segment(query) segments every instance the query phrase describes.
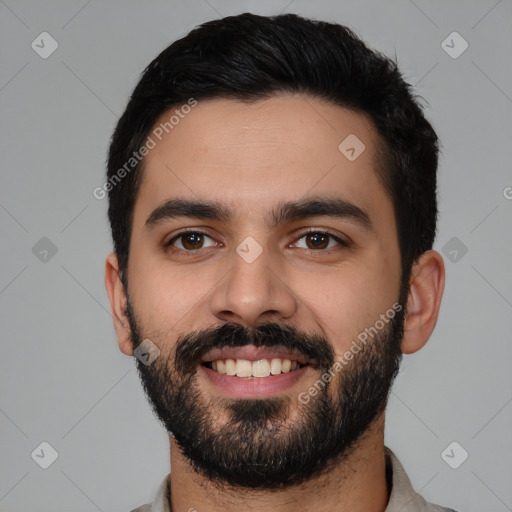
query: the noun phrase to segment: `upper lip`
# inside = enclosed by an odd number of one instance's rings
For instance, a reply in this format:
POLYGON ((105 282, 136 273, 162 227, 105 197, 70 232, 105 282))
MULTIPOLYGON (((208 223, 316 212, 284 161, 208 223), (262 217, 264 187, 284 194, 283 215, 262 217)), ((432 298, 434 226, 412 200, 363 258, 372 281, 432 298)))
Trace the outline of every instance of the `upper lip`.
POLYGON ((262 359, 271 359, 275 358, 288 359, 292 361, 296 361, 301 364, 307 364, 308 362, 307 358, 302 354, 288 350, 284 348, 257 347, 253 345, 248 345, 241 347, 226 347, 213 349, 206 353, 201 360, 201 362, 209 362, 217 360, 234 359, 243 359, 252 361, 256 361, 262 359))

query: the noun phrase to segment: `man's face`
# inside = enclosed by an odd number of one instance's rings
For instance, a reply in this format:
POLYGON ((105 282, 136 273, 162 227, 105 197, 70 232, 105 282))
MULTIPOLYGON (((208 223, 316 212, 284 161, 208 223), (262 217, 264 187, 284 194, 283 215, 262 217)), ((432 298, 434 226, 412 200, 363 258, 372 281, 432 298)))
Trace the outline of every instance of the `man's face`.
MULTIPOLYGON (((160 349, 160 355, 151 365, 137 364, 146 392, 157 414, 195 468, 213 480, 237 486, 270 487, 295 484, 326 469, 328 465, 348 454, 382 411, 399 359, 403 314, 391 319, 386 314, 399 299, 401 267, 393 205, 377 175, 377 133, 366 117, 315 98, 281 95, 251 105, 224 99, 201 101, 166 134, 146 156, 142 181, 135 206, 127 277, 129 297, 128 308, 134 346, 148 339, 160 349), (161 206, 178 199, 193 202, 216 202, 224 215, 203 206, 192 217, 182 203, 180 212, 161 206), (342 358, 362 332, 375 332, 349 357, 342 358), (361 146, 340 143, 354 133, 366 148, 357 156, 361 146), (321 380, 335 361, 344 361, 327 382, 321 380), (311 202, 309 211, 286 204, 311 202)), ((172 112, 163 114, 157 124, 168 121, 172 112)))

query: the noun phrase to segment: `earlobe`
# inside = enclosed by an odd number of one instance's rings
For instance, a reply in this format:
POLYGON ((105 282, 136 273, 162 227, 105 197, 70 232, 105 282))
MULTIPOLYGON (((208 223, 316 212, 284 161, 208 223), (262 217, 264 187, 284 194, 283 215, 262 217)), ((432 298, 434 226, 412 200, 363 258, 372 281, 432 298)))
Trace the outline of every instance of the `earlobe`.
POLYGON ((417 259, 412 268, 404 329, 404 335, 401 347, 403 353, 408 354, 416 352, 424 346, 434 330, 438 317, 445 281, 445 269, 442 257, 437 251, 431 250, 424 253, 417 259))
POLYGON ((106 259, 105 274, 105 284, 111 307, 112 315, 117 336, 119 349, 125 354, 131 356, 133 355, 133 345, 131 341, 131 331, 129 321, 126 312, 127 299, 123 284, 119 272, 118 256, 114 253, 110 253, 106 259))

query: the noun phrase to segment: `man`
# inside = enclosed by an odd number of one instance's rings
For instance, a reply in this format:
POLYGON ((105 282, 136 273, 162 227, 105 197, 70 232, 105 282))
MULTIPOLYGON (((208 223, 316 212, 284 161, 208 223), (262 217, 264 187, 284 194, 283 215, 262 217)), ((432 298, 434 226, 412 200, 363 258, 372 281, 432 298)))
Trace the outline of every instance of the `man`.
POLYGON ((171 472, 163 481, 153 504, 137 508, 138 512, 239 510, 405 512, 450 510, 428 503, 415 493, 399 461, 384 444, 385 405, 403 354, 416 352, 426 343, 436 323, 445 281, 442 257, 432 249, 436 227, 437 137, 393 62, 368 48, 346 27, 286 15, 267 17, 245 14, 205 23, 165 50, 146 68, 112 137, 108 163, 109 214, 115 250, 106 261, 106 283, 121 352, 136 356, 142 384, 156 414, 169 433, 171 472))

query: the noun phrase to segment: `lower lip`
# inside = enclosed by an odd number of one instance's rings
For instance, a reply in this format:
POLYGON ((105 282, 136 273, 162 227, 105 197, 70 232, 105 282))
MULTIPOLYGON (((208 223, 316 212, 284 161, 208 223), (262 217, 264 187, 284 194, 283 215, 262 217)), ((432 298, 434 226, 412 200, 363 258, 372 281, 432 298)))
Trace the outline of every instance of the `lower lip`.
POLYGON ((201 364, 200 367, 202 372, 209 380, 212 383, 230 397, 239 398, 258 398, 275 396, 287 390, 297 383, 305 374, 308 370, 308 365, 304 366, 296 370, 288 372, 261 378, 243 378, 222 374, 216 371, 210 369, 201 364))

